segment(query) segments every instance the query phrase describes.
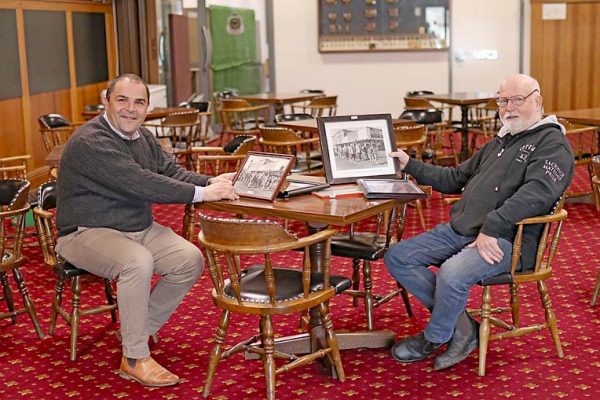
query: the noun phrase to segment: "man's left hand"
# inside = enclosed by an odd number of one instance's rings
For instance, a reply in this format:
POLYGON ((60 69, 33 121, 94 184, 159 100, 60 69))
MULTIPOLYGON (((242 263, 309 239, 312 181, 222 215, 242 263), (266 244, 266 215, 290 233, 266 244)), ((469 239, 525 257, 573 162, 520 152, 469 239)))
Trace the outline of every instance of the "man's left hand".
POLYGON ((481 257, 489 264, 494 264, 501 261, 504 256, 504 254, 500 247, 499 247, 497 238, 492 237, 487 235, 483 233, 479 233, 475 241, 468 245, 469 248, 476 247, 481 257))
POLYGON ((222 181, 232 182, 236 174, 236 172, 231 172, 233 173, 225 173, 217 176, 210 179, 210 184, 213 184, 217 182, 222 181))

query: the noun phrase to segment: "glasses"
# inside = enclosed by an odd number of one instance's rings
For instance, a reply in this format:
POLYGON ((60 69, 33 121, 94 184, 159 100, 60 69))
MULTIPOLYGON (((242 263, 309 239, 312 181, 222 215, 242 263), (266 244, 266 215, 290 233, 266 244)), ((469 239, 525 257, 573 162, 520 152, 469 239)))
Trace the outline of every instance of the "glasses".
POLYGON ((499 107, 503 108, 507 106, 510 100, 514 106, 518 107, 522 105, 523 105, 527 98, 528 98, 534 93, 539 91, 537 88, 530 93, 526 96, 519 95, 510 97, 499 97, 495 99, 496 102, 499 107))

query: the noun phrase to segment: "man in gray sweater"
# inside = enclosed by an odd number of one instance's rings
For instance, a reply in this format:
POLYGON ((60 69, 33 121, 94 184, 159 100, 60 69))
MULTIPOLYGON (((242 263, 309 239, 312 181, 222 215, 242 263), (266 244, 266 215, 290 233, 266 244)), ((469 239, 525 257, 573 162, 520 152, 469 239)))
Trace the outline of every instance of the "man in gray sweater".
POLYGON ((142 127, 149 104, 149 90, 144 81, 136 75, 120 75, 109 83, 104 101, 106 112, 82 125, 67 142, 60 160, 57 196, 57 222, 59 237, 56 250, 65 260, 96 275, 116 280, 123 353, 120 369, 120 376, 148 386, 169 386, 179 382, 179 377, 158 364, 150 355, 148 338, 156 333, 167 320, 200 276, 204 267, 204 259, 199 249, 169 229, 152 221, 152 203, 185 203, 238 198, 231 183, 232 173, 213 177, 200 175, 182 168, 162 150, 150 131, 142 127), (151 288, 153 274, 161 275, 159 281, 151 288))
MULTIPOLYGON (((439 370, 450 367, 467 357, 478 345, 477 326, 465 310, 471 287, 481 280, 509 271, 510 267, 513 239, 517 221, 549 212, 569 184, 574 174, 574 157, 563 128, 553 115, 543 118, 542 99, 538 82, 529 76, 519 74, 510 76, 503 81, 496 100, 503 126, 497 136, 486 144, 470 158, 454 168, 445 168, 428 164, 412 159, 402 150, 390 155, 398 158, 402 169, 416 178, 419 183, 431 186, 442 193, 462 193, 461 198, 452 208, 450 222, 436 226, 433 230, 400 242, 389 249, 385 256, 385 263, 392 276, 433 313, 424 331, 395 343, 392 356, 399 362, 413 362, 427 358, 444 344, 449 343, 446 351, 434 360, 434 369, 439 370), (436 274, 428 268, 432 265, 440 265, 436 274)), ((520 266, 527 270, 533 266, 538 237, 541 231, 539 225, 525 228, 520 266)))

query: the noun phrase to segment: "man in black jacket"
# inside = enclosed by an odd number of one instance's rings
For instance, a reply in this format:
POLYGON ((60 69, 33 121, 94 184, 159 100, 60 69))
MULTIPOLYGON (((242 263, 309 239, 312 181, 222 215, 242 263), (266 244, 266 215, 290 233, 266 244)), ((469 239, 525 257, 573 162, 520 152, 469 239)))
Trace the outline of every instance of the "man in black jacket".
MULTIPOLYGON (((432 314, 425 330, 417 335, 406 338, 396 343, 392 349, 392 356, 399 362, 414 362, 428 357, 444 344, 448 343, 447 351, 435 358, 434 369, 438 370, 450 367, 464 359, 478 344, 476 324, 465 311, 471 287, 481 280, 510 270, 512 242, 516 229, 515 223, 522 219, 547 213, 565 190, 573 177, 574 169, 573 153, 565 136, 564 127, 552 116, 544 118, 539 83, 528 75, 511 75, 502 82, 497 100, 503 126, 496 137, 487 143, 469 159, 452 168, 430 165, 411 158, 401 150, 390 154, 399 159, 402 169, 416 178, 419 183, 431 186, 442 193, 462 193, 461 198, 452 208, 450 223, 440 224, 430 231, 401 242, 390 248, 385 257, 385 263, 392 276, 418 299, 432 314), (428 268, 432 265, 440 265, 437 274, 428 268)), ((521 266, 526 269, 532 266, 540 230, 535 227, 524 232, 521 266)))

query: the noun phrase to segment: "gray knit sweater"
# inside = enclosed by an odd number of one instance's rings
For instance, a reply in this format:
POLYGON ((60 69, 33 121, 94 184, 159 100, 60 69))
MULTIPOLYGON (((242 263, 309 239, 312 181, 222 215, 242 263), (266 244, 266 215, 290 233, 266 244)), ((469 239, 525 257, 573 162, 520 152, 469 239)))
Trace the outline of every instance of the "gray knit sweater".
POLYGON ((205 186, 209 177, 185 170, 164 153, 150 131, 145 128, 140 128, 140 138, 131 141, 125 140, 112 131, 103 117, 99 116, 81 126, 67 142, 60 160, 57 184, 57 223, 60 237, 77 230, 77 226, 90 227, 105 227, 128 232, 140 231, 150 226, 152 222, 152 203, 187 203, 192 201, 196 185, 205 186))

